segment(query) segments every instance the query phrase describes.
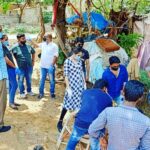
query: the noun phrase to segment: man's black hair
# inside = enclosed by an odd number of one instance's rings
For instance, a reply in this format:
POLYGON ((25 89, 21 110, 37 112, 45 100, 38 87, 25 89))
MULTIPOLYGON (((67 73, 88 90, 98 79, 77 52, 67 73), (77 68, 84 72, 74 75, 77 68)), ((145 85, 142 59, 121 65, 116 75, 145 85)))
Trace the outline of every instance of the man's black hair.
POLYGON ((108 82, 107 81, 103 79, 100 79, 96 81, 93 88, 103 89, 103 88, 108 86, 108 82))
POLYGON ((136 102, 137 100, 143 96, 144 92, 144 84, 139 81, 135 80, 131 80, 127 82, 124 89, 125 99, 127 101, 132 102, 136 102))
POLYGON ((77 54, 81 52, 82 52, 82 48, 78 47, 74 47, 76 48, 73 48, 72 52, 73 54, 77 54))
POLYGON ((75 40, 75 44, 80 42, 80 43, 84 44, 84 39, 81 37, 77 37, 75 40))
POLYGON ((116 56, 111 56, 109 59, 110 66, 111 65, 115 63, 120 63, 120 59, 116 56))
POLYGON ((1 38, 2 41, 7 35, 5 34, 3 34, 1 38))
POLYGON ((17 34, 17 39, 20 39, 21 37, 25 37, 25 34, 17 34))

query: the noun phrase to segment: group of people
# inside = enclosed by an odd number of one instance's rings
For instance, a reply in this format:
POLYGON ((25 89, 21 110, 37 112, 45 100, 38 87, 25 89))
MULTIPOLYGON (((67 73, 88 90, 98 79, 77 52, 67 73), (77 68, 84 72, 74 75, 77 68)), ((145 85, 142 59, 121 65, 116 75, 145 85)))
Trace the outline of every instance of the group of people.
POLYGON ((9 43, 8 36, 2 32, 2 26, 0 26, 0 132, 5 132, 9 130, 10 130, 10 126, 4 126, 4 124, 3 120, 6 107, 7 99, 7 93, 6 82, 8 82, 9 88, 9 107, 15 110, 17 110, 20 105, 15 102, 15 97, 18 86, 19 88, 20 98, 22 99, 26 99, 27 95, 34 96, 35 96, 35 93, 33 93, 32 88, 32 77, 33 69, 35 62, 35 49, 32 47, 39 47, 41 50, 40 66, 41 70, 41 74, 39 86, 39 94, 37 98, 40 99, 44 97, 44 88, 46 77, 49 76, 50 82, 50 96, 52 99, 55 98, 55 66, 59 52, 58 46, 53 42, 52 41, 52 35, 48 33, 45 37, 44 41, 40 44, 35 43, 31 40, 28 41, 29 44, 27 44, 27 40, 25 34, 18 34, 17 37, 17 42, 12 46, 9 45, 9 43), (24 79, 26 82, 26 88, 24 85, 24 79))
MULTIPOLYGON (((138 150, 150 150, 150 119, 141 112, 136 106, 142 100, 144 93, 144 85, 136 78, 130 78, 126 67, 120 63, 120 59, 116 56, 109 57, 109 66, 104 72, 102 78, 96 81, 92 88, 87 89, 87 82, 89 78, 90 67, 89 62, 89 53, 83 48, 84 42, 83 38, 77 37, 75 40, 75 46, 69 54, 64 63, 64 74, 66 85, 66 87, 63 106, 57 126, 58 131, 61 132, 63 128, 63 121, 67 111, 77 111, 76 115, 73 130, 67 145, 66 150, 75 150, 77 144, 84 135, 89 134, 91 146, 91 150, 109 149, 110 150, 127 150, 131 149, 138 150)), ((7 35, 2 33, 2 28, 0 28, 0 132, 5 132, 10 130, 11 126, 4 126, 4 122, 3 120, 7 101, 6 82, 8 78, 9 86, 9 106, 13 109, 17 110, 20 105, 14 102, 17 88, 19 87, 20 97, 23 98, 27 98, 27 94, 33 96, 35 95, 32 90, 32 76, 35 59, 35 51, 31 44, 36 48, 38 47, 41 49, 40 62, 41 74, 39 86, 39 92, 38 99, 42 99, 44 96, 44 88, 47 75, 49 76, 50 82, 50 97, 55 99, 55 76, 56 64, 59 53, 58 47, 52 40, 52 34, 47 34, 41 44, 38 44, 30 39, 30 44, 26 44, 26 38, 24 34, 17 34, 17 43, 10 48, 7 35), (25 92, 24 79, 26 79, 26 86, 27 93, 25 92)))
POLYGON ((64 74, 66 85, 66 89, 65 93, 63 106, 59 120, 57 124, 57 128, 60 133, 63 128, 63 121, 67 111, 72 111, 76 112, 73 130, 67 145, 66 150, 75 150, 76 146, 84 135, 89 134, 91 146, 91 150, 109 149, 110 150, 127 150, 131 149, 144 150, 150 150, 150 119, 144 115, 142 111, 137 108, 137 105, 143 98, 145 87, 144 89, 144 84, 139 81, 139 68, 135 65, 137 60, 132 59, 127 67, 121 64, 120 60, 117 56, 113 56, 109 58, 109 66, 104 72, 101 79, 97 80, 94 85, 92 89, 87 89, 86 84, 87 79, 86 74, 87 70, 83 70, 83 57, 83 50, 87 51, 82 48, 83 44, 83 40, 79 44, 80 46, 76 45, 71 54, 66 60, 64 64, 64 74), (131 67, 133 71, 129 71, 131 67))

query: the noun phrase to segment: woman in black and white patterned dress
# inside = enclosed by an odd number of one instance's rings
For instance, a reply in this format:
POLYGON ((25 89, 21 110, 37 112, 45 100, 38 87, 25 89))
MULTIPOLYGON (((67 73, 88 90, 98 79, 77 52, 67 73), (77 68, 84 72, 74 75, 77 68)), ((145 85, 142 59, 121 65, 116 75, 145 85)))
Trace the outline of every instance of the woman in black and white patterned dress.
POLYGON ((80 48, 75 48, 73 51, 73 55, 66 60, 64 64, 64 73, 66 85, 66 90, 64 98, 64 103, 63 107, 59 121, 57 125, 58 130, 61 131, 62 129, 62 127, 63 119, 68 109, 69 110, 79 110, 81 105, 81 97, 82 93, 85 88, 85 80, 82 65, 81 57, 82 53, 80 48))

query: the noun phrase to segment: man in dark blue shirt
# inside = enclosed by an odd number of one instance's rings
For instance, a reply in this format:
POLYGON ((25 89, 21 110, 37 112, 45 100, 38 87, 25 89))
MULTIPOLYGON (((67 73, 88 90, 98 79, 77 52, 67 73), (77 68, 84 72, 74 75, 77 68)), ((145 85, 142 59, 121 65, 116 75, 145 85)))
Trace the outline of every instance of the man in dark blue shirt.
POLYGON ((123 90, 124 85, 128 80, 128 76, 127 69, 124 67, 126 66, 120 65, 120 60, 117 56, 113 56, 109 58, 110 67, 107 68, 103 74, 102 78, 108 82, 108 92, 109 94, 118 105, 122 103, 123 101, 123 99, 121 95, 121 91, 123 90))
POLYGON ((27 94, 31 95, 32 96, 36 95, 32 92, 31 84, 32 80, 32 78, 31 80, 32 76, 33 69, 35 58, 35 51, 31 46, 26 44, 26 39, 24 34, 19 34, 17 35, 18 43, 19 44, 17 44, 11 49, 14 56, 17 62, 17 64, 19 69, 18 73, 19 71, 19 79, 18 83, 20 92, 20 97, 22 98, 26 98, 24 83, 24 78, 26 79, 27 89, 27 94))
MULTIPOLYGON (((112 100, 110 96, 106 93, 107 89, 106 90, 107 84, 107 82, 101 79, 97 81, 96 82, 93 89, 85 90, 82 95, 82 103, 81 108, 77 114, 75 119, 74 128, 71 136, 68 143, 66 150, 75 150, 75 148, 78 143, 82 137, 83 136, 88 133, 88 129, 90 125, 97 116, 107 107, 111 107, 112 105, 112 100)), ((91 145, 95 146, 92 148, 95 149, 97 148, 95 147, 99 147, 99 140, 93 142, 95 143, 91 145)))

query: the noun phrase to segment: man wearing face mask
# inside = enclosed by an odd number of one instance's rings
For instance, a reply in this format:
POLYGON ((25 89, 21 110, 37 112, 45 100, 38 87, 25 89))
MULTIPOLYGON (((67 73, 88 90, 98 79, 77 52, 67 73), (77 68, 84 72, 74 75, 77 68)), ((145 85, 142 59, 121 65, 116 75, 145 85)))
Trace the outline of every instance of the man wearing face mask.
POLYGON ((7 47, 5 43, 5 41, 8 39, 7 35, 3 35, 1 39, 3 50, 5 59, 7 66, 8 77, 9 81, 8 79, 9 83, 9 107, 13 109, 18 110, 17 106, 21 106, 19 104, 15 103, 15 97, 16 91, 18 86, 16 78, 16 67, 11 53, 7 47))
POLYGON ((4 34, 2 37, 3 41, 3 43, 8 49, 9 45, 8 36, 4 34))
MULTIPOLYGON (((107 91, 107 83, 105 80, 101 79, 96 81, 94 87, 91 89, 83 91, 81 100, 82 102, 81 107, 75 118, 74 127, 73 131, 70 137, 66 150, 75 150, 76 145, 77 145, 81 138, 86 134, 88 134, 88 129, 90 125, 98 116, 105 108, 113 106, 112 105, 112 100, 110 96, 106 93, 107 91)), ((98 140, 93 140, 91 146, 91 150, 97 150, 100 148, 99 143, 99 138, 96 139, 98 140)))
POLYGON ((39 47, 41 50, 41 58, 40 62, 41 70, 41 75, 39 91, 38 99, 42 99, 44 96, 44 88, 45 84, 46 76, 49 75, 50 83, 50 94, 51 98, 55 98, 55 67, 59 53, 59 51, 58 47, 52 40, 52 36, 51 34, 47 34, 44 38, 43 40, 45 41, 40 44, 37 44, 33 41, 31 41, 32 43, 35 47, 39 47))
MULTIPOLYGON (((81 58, 83 71, 85 76, 86 81, 90 80, 89 79, 90 66, 89 59, 89 54, 87 50, 83 49, 84 41, 85 40, 81 37, 77 37, 75 40, 75 46, 80 48, 82 50, 82 54, 81 58)), ((72 55, 72 51, 69 55, 70 57, 72 55)))
POLYGON ((35 51, 31 46, 26 44, 26 39, 24 34, 18 34, 17 37, 18 43, 11 49, 14 56, 17 62, 17 63, 19 70, 19 79, 18 83, 20 92, 20 97, 22 98, 26 98, 26 95, 24 89, 25 91, 24 84, 24 78, 26 79, 27 89, 27 94, 31 95, 32 96, 36 95, 32 92, 31 85, 31 81, 33 69, 34 64, 35 60, 35 51))
POLYGON ((123 103, 123 98, 121 94, 125 83, 128 81, 128 75, 127 70, 124 66, 120 64, 120 60, 117 56, 113 56, 109 58, 109 61, 110 65, 104 72, 102 78, 108 82, 108 92, 109 94, 118 105, 121 105, 119 104, 123 103))

